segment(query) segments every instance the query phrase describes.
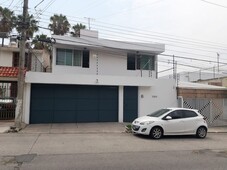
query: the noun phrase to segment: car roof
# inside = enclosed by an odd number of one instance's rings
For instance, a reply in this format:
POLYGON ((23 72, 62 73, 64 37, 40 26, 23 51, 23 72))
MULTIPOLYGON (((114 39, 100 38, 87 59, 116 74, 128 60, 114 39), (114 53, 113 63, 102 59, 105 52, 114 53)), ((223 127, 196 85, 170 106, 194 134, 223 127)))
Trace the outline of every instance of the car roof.
POLYGON ((199 112, 197 111, 199 110, 195 109, 183 108, 179 107, 171 107, 166 109, 175 110, 187 110, 199 112))

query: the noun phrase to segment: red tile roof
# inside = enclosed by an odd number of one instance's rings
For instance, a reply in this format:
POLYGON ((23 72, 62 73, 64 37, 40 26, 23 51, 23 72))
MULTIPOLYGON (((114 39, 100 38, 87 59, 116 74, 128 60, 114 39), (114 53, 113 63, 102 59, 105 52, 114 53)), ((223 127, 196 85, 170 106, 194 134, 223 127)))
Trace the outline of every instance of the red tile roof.
MULTIPOLYGON (((17 77, 18 75, 19 70, 18 67, 6 67, 0 66, 0 77, 17 77)), ((25 75, 26 71, 26 69, 24 73, 25 75)))

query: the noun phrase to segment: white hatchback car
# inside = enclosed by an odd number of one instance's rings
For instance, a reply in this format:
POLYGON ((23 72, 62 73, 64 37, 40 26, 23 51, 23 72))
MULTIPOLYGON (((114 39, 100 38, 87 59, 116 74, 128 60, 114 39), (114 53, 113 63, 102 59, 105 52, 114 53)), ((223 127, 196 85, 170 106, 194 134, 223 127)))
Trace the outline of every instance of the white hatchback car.
POLYGON ((205 119, 198 111, 199 110, 180 108, 167 108, 165 109, 161 109, 145 116, 135 119, 132 123, 132 129, 133 133, 145 135, 150 135, 151 137, 155 139, 159 139, 164 135, 195 135, 199 138, 205 138, 207 134, 208 128, 207 123, 205 119))

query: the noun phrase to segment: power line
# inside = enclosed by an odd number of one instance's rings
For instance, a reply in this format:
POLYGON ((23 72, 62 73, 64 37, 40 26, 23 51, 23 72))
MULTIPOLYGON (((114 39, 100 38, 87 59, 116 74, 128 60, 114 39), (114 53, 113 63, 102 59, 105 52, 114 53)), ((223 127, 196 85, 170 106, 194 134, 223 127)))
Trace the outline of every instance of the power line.
MULTIPOLYGON (((196 48, 190 47, 185 47, 177 45, 175 45, 164 43, 167 45, 177 47, 188 49, 193 49, 199 51, 211 52, 216 53, 217 51, 216 49, 216 51, 204 50, 196 48)), ((191 53, 183 51, 170 50, 168 51, 173 51, 181 53, 185 53, 186 55, 186 53, 192 55, 196 55, 208 57, 212 57, 211 56, 203 55, 204 54, 199 54, 191 53)), ((176 43, 180 43, 179 42, 171 40, 162 39, 158 38, 155 38, 163 41, 168 41, 176 43)), ((227 49, 223 49, 223 46, 222 49, 219 48, 221 47, 218 47, 219 50, 225 50, 227 49)), ((182 45, 182 43, 187 45, 189 43, 181 42, 182 45)), ((218 51, 219 53, 223 54, 227 54, 219 51, 218 51)), ((208 47, 211 48, 217 49, 217 47, 208 47)), ((191 43, 188 45, 194 45, 196 44, 191 44, 191 43)), ((206 44, 210 46, 212 44, 206 44)), ((148 35, 144 35, 145 38, 145 36, 147 37, 148 35)), ((152 36, 154 35, 150 35, 148 36, 152 36)), ((167 49, 166 49, 167 51, 169 50, 167 49)), ((205 47, 204 45, 203 48, 205 47)), ((128 30, 127 32, 129 32, 128 30)), ((167 38, 169 38, 168 36, 167 38)), ((181 39, 180 41, 182 41, 181 39)), ((215 46, 217 46, 216 44, 215 46)), ((208 48, 207 46, 206 48, 208 48)))
MULTIPOLYGON (((186 52, 180 51, 173 50, 176 52, 184 53, 186 52)), ((141 35, 147 36, 150 34, 143 34, 141 35)), ((194 55, 198 55, 203 56, 200 54, 193 54, 194 55)), ((186 53, 191 55, 192 54, 193 53, 186 53)), ((110 31, 108 32, 112 32, 114 31, 110 31)), ((211 56, 207 56, 205 57, 209 57, 211 56)), ((130 35, 132 34, 127 34, 130 35)), ((185 48, 187 48, 186 46, 185 48)), ((134 35, 134 34, 133 33, 133 35, 134 35)), ((167 48, 167 50, 168 50, 168 49, 167 48)), ((171 50, 170 49, 170 51, 171 51, 171 50)))
POLYGON ((204 0, 199 0, 205 2, 206 3, 220 7, 225 8, 227 8, 227 6, 222 5, 208 1, 204 0))
POLYGON ((159 3, 160 1, 164 1, 162 0, 157 0, 157 1, 150 3, 137 7, 129 9, 126 8, 122 10, 108 15, 102 17, 96 18, 98 19, 102 19, 107 17, 111 17, 112 16, 121 14, 129 11, 136 10, 140 8, 146 7, 152 5, 159 3))
MULTIPOLYGON (((223 48, 226 48, 227 45, 225 44, 221 44, 216 42, 212 42, 200 40, 192 39, 189 40, 189 38, 183 37, 180 38, 187 39, 188 39, 187 41, 194 43, 204 43, 202 44, 206 43, 206 45, 219 46, 216 44, 222 45, 220 46, 224 45, 225 47, 223 48), (201 42, 198 42, 199 41, 201 42)), ((117 25, 111 24, 107 24, 109 25, 110 25, 119 27, 121 27, 119 28, 115 28, 111 27, 112 29, 117 30, 115 29, 121 30, 119 29, 122 28, 120 29, 122 30, 123 29, 126 30, 124 31, 129 32, 129 28, 130 29, 130 33, 131 32, 137 30, 143 32, 144 35, 144 32, 152 32, 150 31, 144 30, 134 29, 136 28, 125 27, 117 25), (125 29, 124 28, 128 28, 126 29, 125 29)), ((180 36, 173 35, 161 33, 155 32, 153 32, 153 33, 165 35, 172 36, 170 37, 163 37, 166 38, 184 41, 186 40, 178 39, 175 37, 180 37, 180 36)), ((82 22, 84 22, 84 20, 82 19, 84 18, 81 18, 73 16, 67 16, 67 18, 73 18, 73 20, 70 21, 80 22, 79 20, 75 21, 74 19, 77 18, 81 20, 83 20, 82 22)), ((98 23, 102 23, 104 22, 100 22, 96 21, 98 23)), ((104 26, 102 25, 97 25, 102 27, 104 26)), ((50 17, 50 15, 45 15, 46 16, 50 17)), ((46 12, 52 14, 54 13, 46 12)), ((158 35, 154 35, 152 36, 156 36, 158 35)), ((44 16, 44 14, 42 14, 43 16, 44 16)), ((104 23, 106 24, 108 23, 104 23)))
POLYGON ((12 0, 9 6, 8 7, 9 9, 10 7, 14 1, 15 0, 12 0))
POLYGON ((41 0, 34 8, 35 9, 45 0, 41 0))
MULTIPOLYGON (((175 37, 180 37, 178 36, 168 34, 161 33, 155 32, 152 33, 167 35, 170 36, 172 36, 171 38, 173 39, 173 36, 175 37)), ((69 17, 75 18, 75 17, 76 16, 66 16, 69 17)), ((218 44, 214 42, 213 42, 208 42, 210 43, 215 43, 216 46, 218 44)), ((202 40, 198 40, 192 39, 195 41, 200 41, 202 40)), ((131 30, 135 30, 135 28, 130 28, 131 29, 131 30)), ((113 26, 115 24, 110 24, 108 24, 113 26)), ((146 30, 140 30, 144 32, 146 30)), ((122 27, 123 26, 119 26, 118 24, 118 27, 122 27)), ((100 22, 98 23, 102 23, 104 22, 100 22)), ((186 37, 182 37, 180 38, 184 38, 186 37)), ((77 18, 78 18, 80 17, 76 17, 77 18)), ((127 26, 128 29, 129 29, 129 26, 128 28, 127 26)), ((50 13, 49 11, 48 13, 50 13)), ((51 14, 53 14, 52 12, 51 14)), ((105 24, 107 24, 106 22, 105 24)), ((127 28, 125 27, 123 27, 125 28, 127 28)), ((204 40, 203 42, 205 42, 204 40)), ((138 30, 138 29, 137 28, 137 30, 138 30)), ((149 30, 149 32, 150 32, 150 31, 149 30)), ((187 37, 187 39, 188 39, 188 38, 187 37)), ((206 41, 206 43, 207 43, 207 42, 206 41)), ((214 45, 215 44, 213 44, 213 45, 214 45)), ((115 25, 115 26, 116 26, 116 25, 115 25)), ((127 30, 127 31, 128 31, 128 30, 127 30)))
MULTIPOLYGON (((211 52, 216 54, 218 52, 216 51, 204 50, 196 48, 190 47, 185 47, 177 45, 167 44, 165 44, 171 46, 184 48, 187 49, 192 49, 200 51, 211 52)), ((199 56, 198 55, 200 56, 211 57, 211 56, 206 55, 202 54, 187 52, 183 51, 166 49, 168 51, 170 51, 182 53, 193 55, 199 56)), ((126 37, 125 38, 131 39, 133 38, 126 37)), ((135 39, 134 37, 134 40, 138 40, 140 39, 135 39)), ((109 34, 104 34, 107 35, 109 34)), ((127 34, 130 35, 132 34, 127 34)), ((122 35, 121 37, 123 37, 122 35)), ((148 42, 147 40, 146 42, 148 42)))
MULTIPOLYGON (((205 62, 212 63, 226 64, 227 66, 227 63, 214 61, 210 60, 200 59, 195 58, 187 57, 176 55, 174 55, 174 57, 183 59, 192 60, 205 62)), ((87 45, 91 45, 95 47, 103 47, 109 49, 115 49, 120 50, 117 48, 109 47, 104 45, 100 45, 96 44, 98 45, 93 44, 93 42, 87 39, 82 39, 86 41, 88 42, 84 42, 81 44, 87 45)), ((62 41, 73 42, 79 43, 77 42, 79 41, 73 40, 67 40, 60 38, 56 38, 62 41)), ((173 57, 173 55, 165 54, 157 54, 160 55, 166 56, 170 57, 173 57)), ((147 46, 143 44, 138 44, 138 46, 143 47, 149 47, 151 46, 147 46)), ((130 45, 131 44, 132 46, 132 43, 126 42, 120 42, 122 43, 130 45)), ((151 51, 150 55, 152 53, 151 51)), ((88 35, 87 37, 89 37, 88 35)), ((79 38, 81 39, 83 38, 79 38)))
MULTIPOLYGON (((175 55, 174 56, 174 57, 184 59, 191 60, 200 61, 212 63, 226 64, 227 66, 227 63, 215 61, 200 59, 188 57, 186 57, 175 55)), ((173 55, 165 54, 158 54, 161 55, 171 57, 173 57, 173 55)))

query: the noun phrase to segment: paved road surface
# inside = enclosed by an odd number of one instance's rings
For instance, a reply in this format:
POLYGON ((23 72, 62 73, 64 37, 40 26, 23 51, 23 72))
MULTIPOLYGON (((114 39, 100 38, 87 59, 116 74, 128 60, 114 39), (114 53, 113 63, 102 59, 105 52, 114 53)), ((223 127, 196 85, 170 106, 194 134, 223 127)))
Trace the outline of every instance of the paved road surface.
POLYGON ((111 133, 113 134, 100 133, 96 134, 0 134, 0 169, 3 170, 36 170, 45 170, 52 169, 63 170, 86 169, 136 169, 152 169, 156 170, 160 169, 187 170, 191 169, 196 170, 206 169, 207 170, 227 170, 227 133, 209 134, 207 138, 203 140, 192 137, 167 137, 160 140, 152 140, 148 138, 124 133, 111 133))

